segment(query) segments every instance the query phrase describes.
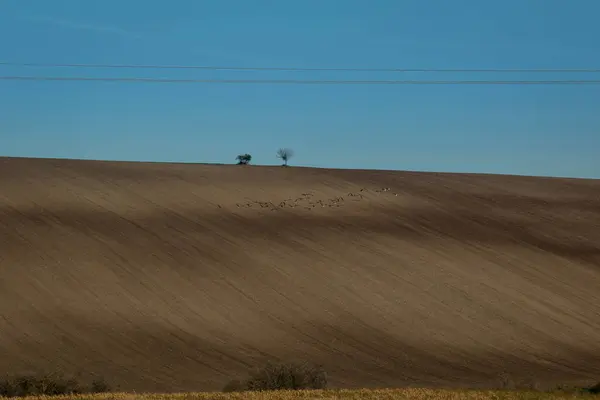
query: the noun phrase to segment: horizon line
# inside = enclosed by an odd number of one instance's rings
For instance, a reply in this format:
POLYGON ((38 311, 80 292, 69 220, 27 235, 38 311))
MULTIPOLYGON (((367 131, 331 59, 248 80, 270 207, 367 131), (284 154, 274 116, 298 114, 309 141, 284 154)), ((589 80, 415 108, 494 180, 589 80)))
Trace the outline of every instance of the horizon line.
POLYGON ((235 163, 201 162, 197 161, 168 161, 146 160, 120 159, 92 158, 62 157, 11 156, 6 156, 0 155, 0 161, 4 161, 8 159, 35 160, 64 161, 93 162, 109 163, 144 164, 188 165, 211 166, 250 167, 279 167, 288 169, 293 168, 327 170, 389 172, 406 173, 431 174, 460 175, 476 175, 495 176, 516 177, 533 178, 550 179, 591 180, 595 181, 600 180, 600 177, 585 177, 569 176, 547 175, 540 175, 509 173, 479 172, 469 172, 426 170, 394 169, 370 168, 355 168, 333 167, 327 167, 308 165, 289 165, 285 167, 280 164, 260 164, 238 165, 235 163))

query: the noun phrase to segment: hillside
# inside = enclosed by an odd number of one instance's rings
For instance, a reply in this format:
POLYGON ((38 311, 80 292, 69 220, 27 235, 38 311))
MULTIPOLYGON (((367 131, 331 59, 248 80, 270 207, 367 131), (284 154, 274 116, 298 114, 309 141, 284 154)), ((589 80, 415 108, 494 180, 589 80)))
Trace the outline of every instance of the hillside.
POLYGON ((600 181, 490 175, 297 168, 0 158, 0 373, 60 371, 86 376, 97 374, 124 390, 151 391, 220 390, 226 382, 268 359, 304 359, 325 365, 332 387, 377 387, 406 385, 497 386, 505 373, 522 382, 536 381, 539 385, 600 381, 600 181))

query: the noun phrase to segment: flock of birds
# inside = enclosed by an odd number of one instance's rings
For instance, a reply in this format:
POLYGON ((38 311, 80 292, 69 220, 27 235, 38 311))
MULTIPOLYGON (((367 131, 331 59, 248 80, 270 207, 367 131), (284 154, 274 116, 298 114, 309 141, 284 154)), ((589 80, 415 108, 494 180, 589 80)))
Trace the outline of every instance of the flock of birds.
MULTIPOLYGON (((253 208, 257 207, 274 211, 290 208, 295 208, 300 207, 309 210, 316 208, 335 208, 343 206, 347 197, 349 201, 360 201, 364 199, 366 193, 371 191, 362 187, 358 192, 350 192, 345 196, 338 196, 326 199, 316 199, 314 194, 309 192, 300 194, 302 196, 295 198, 290 198, 277 202, 252 200, 242 203, 236 203, 236 208, 253 208)), ((387 187, 373 190, 372 191, 376 193, 384 193, 389 192, 397 197, 398 193, 391 193, 391 188, 387 187)))

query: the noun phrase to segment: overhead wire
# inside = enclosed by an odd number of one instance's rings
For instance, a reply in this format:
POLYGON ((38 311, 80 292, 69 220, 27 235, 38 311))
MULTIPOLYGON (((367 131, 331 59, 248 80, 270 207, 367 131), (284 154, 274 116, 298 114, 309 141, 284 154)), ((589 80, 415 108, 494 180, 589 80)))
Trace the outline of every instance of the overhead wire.
POLYGON ((125 69, 177 69, 210 70, 253 71, 303 71, 360 72, 412 72, 451 73, 455 72, 500 73, 600 73, 600 68, 562 69, 544 69, 540 68, 528 69, 504 69, 500 68, 476 69, 459 68, 455 69, 447 68, 349 68, 333 67, 329 68, 321 67, 317 68, 305 67, 256 67, 201 65, 166 65, 152 64, 148 65, 140 64, 105 64, 57 63, 28 63, 6 62, 0 61, 0 66, 28 67, 71 68, 125 69))
POLYGON ((278 84, 301 85, 591 85, 600 84, 600 80, 515 80, 511 81, 503 80, 440 80, 436 81, 430 80, 299 80, 285 79, 281 80, 273 79, 254 80, 232 79, 180 79, 125 77, 73 77, 51 76, 0 76, 0 80, 7 81, 64 81, 113 82, 152 83, 169 83, 192 84, 204 83, 217 84, 278 84))
MULTIPOLYGON (((208 84, 272 84, 279 85, 283 84, 294 85, 593 85, 600 84, 600 80, 589 79, 551 80, 349 80, 301 79, 185 79, 134 77, 103 77, 81 76, 52 76, 0 75, 0 81, 63 81, 113 82, 151 83, 208 84)), ((97 64, 24 63, 0 61, 0 67, 35 67, 58 68, 96 68, 119 69, 165 69, 198 70, 259 71, 292 71, 383 72, 397 72, 412 73, 416 72, 433 73, 477 73, 481 72, 508 73, 596 73, 600 72, 600 68, 574 69, 501 69, 497 68, 487 69, 393 68, 335 68, 267 67, 217 66, 182 65, 97 64)))

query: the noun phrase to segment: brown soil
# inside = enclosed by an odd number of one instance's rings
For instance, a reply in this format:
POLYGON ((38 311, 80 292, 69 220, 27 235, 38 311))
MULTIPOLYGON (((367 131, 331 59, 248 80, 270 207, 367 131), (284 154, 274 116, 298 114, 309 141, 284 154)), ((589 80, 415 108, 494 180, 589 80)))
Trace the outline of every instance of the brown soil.
POLYGON ((239 166, 0 158, 0 373, 63 372, 67 374, 100 375, 123 390, 152 391, 220 390, 227 381, 268 360, 306 360, 325 365, 333 387, 384 387, 405 385, 495 387, 505 380, 543 385, 600 381, 600 181, 490 175, 239 166))

